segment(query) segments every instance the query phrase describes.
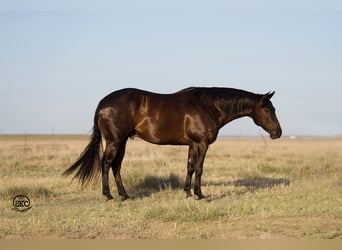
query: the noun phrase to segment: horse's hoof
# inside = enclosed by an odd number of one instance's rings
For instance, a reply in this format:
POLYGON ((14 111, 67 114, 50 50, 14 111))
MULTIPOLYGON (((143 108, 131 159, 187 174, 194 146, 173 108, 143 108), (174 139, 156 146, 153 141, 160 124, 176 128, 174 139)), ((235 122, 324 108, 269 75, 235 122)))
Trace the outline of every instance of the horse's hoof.
POLYGON ((130 196, 126 195, 125 196, 121 196, 121 201, 124 201, 131 198, 130 196))
POLYGON ((192 196, 191 192, 186 192, 186 198, 191 198, 192 196))
POLYGON ((206 198, 205 196, 201 194, 202 195, 197 195, 197 200, 207 199, 206 198))
POLYGON ((107 201, 109 201, 115 199, 111 196, 107 196, 106 202, 107 201))
POLYGON ((184 188, 184 190, 183 190, 186 194, 186 198, 188 198, 192 197, 192 194, 190 189, 184 188))

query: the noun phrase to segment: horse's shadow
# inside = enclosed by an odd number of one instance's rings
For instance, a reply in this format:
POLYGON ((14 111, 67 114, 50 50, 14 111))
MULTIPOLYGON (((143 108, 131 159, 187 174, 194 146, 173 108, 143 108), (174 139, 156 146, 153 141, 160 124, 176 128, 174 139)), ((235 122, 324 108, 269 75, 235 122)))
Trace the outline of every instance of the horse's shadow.
MULTIPOLYGON (((248 177, 232 181, 222 182, 224 181, 216 182, 204 182, 202 186, 224 186, 245 187, 243 190, 239 189, 228 192, 223 194, 219 197, 212 197, 212 199, 219 199, 228 196, 233 193, 235 194, 242 195, 248 192, 253 192, 259 189, 273 188, 273 187, 281 185, 287 186, 290 185, 290 180, 286 178, 280 178, 258 177, 248 177)), ((131 191, 133 191, 135 198, 149 197, 151 194, 167 190, 179 190, 184 188, 184 180, 175 174, 171 173, 168 177, 164 177, 152 175, 147 175, 143 180, 143 181, 131 187, 131 191)))
POLYGON ((134 197, 138 198, 149 197, 151 194, 167 190, 177 190, 183 188, 183 182, 180 177, 175 174, 171 173, 170 174, 170 175, 166 177, 157 176, 153 175, 148 175, 140 182, 131 187, 131 192, 135 193, 134 194, 134 197))
POLYGON ((215 200, 220 199, 231 196, 232 195, 243 195, 247 193, 252 193, 260 189, 268 189, 272 188, 276 186, 283 185, 287 186, 290 185, 290 180, 286 178, 280 178, 258 177, 245 177, 247 178, 239 179, 234 181, 220 182, 209 182, 205 185, 212 186, 210 185, 217 186, 226 186, 241 187, 243 188, 238 188, 224 192, 219 196, 218 197, 214 195, 213 197, 211 194, 209 200, 215 200))
POLYGON ((287 186, 290 184, 290 180, 286 178, 277 178, 259 177, 253 177, 249 178, 246 178, 237 180, 233 182, 235 187, 241 187, 241 186, 245 187, 251 191, 258 190, 256 189, 271 188, 279 185, 283 185, 287 186))

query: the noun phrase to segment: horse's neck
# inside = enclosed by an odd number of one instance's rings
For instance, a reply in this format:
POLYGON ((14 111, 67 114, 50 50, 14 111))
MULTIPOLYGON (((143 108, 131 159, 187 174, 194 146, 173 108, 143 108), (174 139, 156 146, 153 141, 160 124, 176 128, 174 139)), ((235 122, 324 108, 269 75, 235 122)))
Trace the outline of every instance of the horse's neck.
POLYGON ((235 99, 234 97, 233 99, 223 103, 220 107, 220 111, 221 115, 220 120, 221 126, 223 126, 233 120, 246 116, 252 117, 253 109, 255 101, 253 98, 247 97, 238 97, 235 99))

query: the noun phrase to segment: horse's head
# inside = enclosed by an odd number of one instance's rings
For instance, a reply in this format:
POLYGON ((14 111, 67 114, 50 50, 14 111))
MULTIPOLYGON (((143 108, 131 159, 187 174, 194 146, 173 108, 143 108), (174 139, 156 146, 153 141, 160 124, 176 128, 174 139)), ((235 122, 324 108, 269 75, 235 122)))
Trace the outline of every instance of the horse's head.
POLYGON ((260 100, 255 104, 253 111, 252 117, 255 123, 260 126, 266 131, 270 134, 271 139, 276 139, 281 137, 282 131, 281 127, 276 116, 275 109, 272 104, 270 100, 272 96, 273 96, 275 92, 273 91, 261 96, 260 100))

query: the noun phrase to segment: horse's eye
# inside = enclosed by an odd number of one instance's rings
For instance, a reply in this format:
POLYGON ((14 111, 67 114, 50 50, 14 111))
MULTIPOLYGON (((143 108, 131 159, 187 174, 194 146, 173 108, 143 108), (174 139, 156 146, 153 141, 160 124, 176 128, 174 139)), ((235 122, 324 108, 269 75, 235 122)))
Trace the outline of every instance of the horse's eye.
POLYGON ((264 111, 267 113, 271 112, 270 111, 270 109, 268 108, 264 108, 264 111))

